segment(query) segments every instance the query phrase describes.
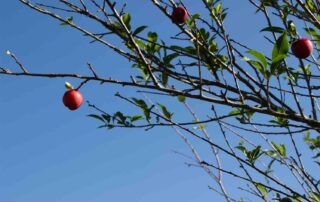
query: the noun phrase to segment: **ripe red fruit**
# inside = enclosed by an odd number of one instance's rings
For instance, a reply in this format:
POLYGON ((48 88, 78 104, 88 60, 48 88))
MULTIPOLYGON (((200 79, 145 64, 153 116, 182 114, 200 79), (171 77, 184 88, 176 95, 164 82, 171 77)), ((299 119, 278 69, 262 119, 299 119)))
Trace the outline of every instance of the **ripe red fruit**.
POLYGON ((81 93, 74 89, 71 89, 66 92, 65 93, 63 97, 63 101, 64 105, 70 109, 71 110, 75 110, 80 107, 83 101, 83 97, 81 93))
POLYGON ((291 49, 293 53, 297 58, 302 59, 307 58, 312 53, 313 47, 312 43, 309 39, 305 38, 300 38, 302 39, 299 39, 292 44, 291 49))
POLYGON ((174 8, 172 13, 171 18, 174 23, 179 24, 185 23, 186 19, 187 21, 188 14, 185 8, 181 7, 176 7, 178 8, 174 8))

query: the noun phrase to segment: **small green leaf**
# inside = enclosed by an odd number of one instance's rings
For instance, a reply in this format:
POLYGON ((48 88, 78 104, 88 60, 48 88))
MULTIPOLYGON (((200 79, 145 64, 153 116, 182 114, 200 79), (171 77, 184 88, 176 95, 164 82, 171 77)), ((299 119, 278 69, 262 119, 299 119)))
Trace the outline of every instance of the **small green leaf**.
POLYGON ((255 50, 250 50, 248 51, 247 52, 247 53, 253 56, 257 59, 259 60, 259 61, 262 65, 265 70, 267 66, 267 60, 265 56, 261 53, 255 50))
POLYGON ((216 42, 212 41, 211 40, 209 47, 209 51, 214 53, 218 51, 218 44, 216 42))
POLYGON ((94 118, 103 122, 105 122, 103 118, 101 116, 94 114, 90 114, 86 116, 94 118))
POLYGON ((205 40, 205 41, 209 39, 210 35, 209 31, 208 33, 204 28, 201 28, 199 31, 200 36, 205 40))
POLYGON ((145 44, 139 39, 135 39, 135 43, 141 48, 145 49, 146 48, 146 44, 145 44))
POLYGON ((169 79, 168 73, 164 72, 163 72, 161 77, 161 81, 164 86, 167 86, 168 82, 168 77, 169 79))
POLYGON ((168 64, 174 59, 180 55, 179 53, 174 53, 167 55, 164 57, 163 58, 163 62, 166 64, 168 64))
POLYGON ((148 40, 152 42, 156 42, 158 37, 157 33, 155 32, 149 32, 148 35, 148 40))
POLYGON ((213 5, 213 0, 206 0, 206 2, 208 6, 208 7, 212 7, 213 5))
POLYGON ((222 7, 222 3, 219 3, 215 9, 216 14, 219 14, 221 11, 222 7))
POLYGON ((140 115, 136 115, 130 118, 131 122, 135 122, 136 121, 141 120, 144 118, 140 115))
POLYGON ((259 31, 261 32, 267 32, 278 33, 282 33, 286 32, 286 30, 280 27, 270 26, 272 27, 267 27, 262 29, 262 30, 259 31))
POLYGON ((306 143, 309 139, 310 141, 310 132, 308 131, 305 136, 304 139, 304 140, 306 143))
POLYGON ((153 107, 149 108, 148 107, 144 100, 140 99, 132 98, 132 99, 142 110, 144 114, 147 121, 149 122, 151 118, 150 113, 150 112, 152 108, 153 107))
POLYGON ((103 119, 107 121, 109 123, 111 119, 111 116, 108 114, 102 114, 103 119))
POLYGON ((283 54, 279 54, 281 55, 278 55, 274 58, 272 60, 272 64, 274 64, 278 63, 287 57, 287 55, 283 54))
POLYGON ((68 22, 63 22, 59 25, 64 26, 70 25, 68 24, 73 22, 73 17, 71 17, 73 16, 69 17, 65 20, 68 22))
POLYGON ((297 34, 296 27, 294 23, 292 23, 294 22, 290 20, 289 22, 288 20, 288 27, 289 33, 293 34, 295 37, 297 34))
POLYGON ((273 48, 272 55, 272 63, 275 63, 279 61, 279 56, 282 59, 284 59, 288 53, 289 49, 289 44, 286 33, 283 33, 277 40, 273 48))
POLYGON ((243 152, 246 156, 247 150, 244 146, 240 145, 236 147, 234 148, 236 148, 242 152, 243 152))
POLYGON ((160 107, 164 115, 167 119, 171 120, 173 114, 169 112, 165 106, 159 103, 158 104, 160 107))
POLYGON ((131 29, 131 25, 130 24, 131 18, 130 13, 127 13, 123 15, 122 18, 123 21, 126 26, 129 30, 131 29))
POLYGON ((185 96, 181 95, 179 95, 178 98, 179 102, 185 102, 186 98, 185 96))
POLYGON ((274 158, 278 156, 278 153, 276 151, 272 150, 265 150, 264 153, 269 156, 274 158))
POLYGON ((316 13, 317 11, 317 9, 312 0, 307 0, 306 3, 306 7, 310 10, 312 11, 310 12, 316 13))
POLYGON ((125 122, 127 117, 124 116, 122 112, 119 111, 115 113, 113 117, 113 121, 118 120, 116 121, 120 124, 124 124, 125 126, 125 122))
POLYGON ((235 109, 231 111, 231 113, 230 111, 228 115, 240 115, 241 113, 242 112, 238 109, 235 109))
POLYGON ((260 157, 261 153, 260 154, 261 148, 261 146, 257 146, 256 148, 250 151, 248 151, 247 150, 246 155, 250 163, 254 164, 256 160, 260 157))
POLYGON ((312 194, 312 199, 313 197, 314 202, 320 202, 320 194, 319 194, 315 192, 310 193, 312 194))
POLYGON ((275 149, 279 154, 281 157, 285 157, 286 155, 286 148, 284 144, 281 144, 279 145, 274 142, 271 142, 275 149))
POLYGON ((266 196, 268 192, 267 191, 266 187, 263 185, 259 183, 255 183, 257 187, 261 192, 264 197, 266 196))
POLYGON ((143 31, 143 30, 147 28, 147 26, 142 26, 138 27, 133 33, 133 37, 134 36, 138 34, 143 31))
POLYGON ((292 200, 290 198, 286 197, 281 199, 280 198, 279 202, 292 202, 292 200))
POLYGON ((194 120, 194 122, 198 124, 198 127, 194 127, 194 129, 196 129, 203 130, 205 127, 205 125, 201 123, 200 122, 198 119, 194 120))
POLYGON ((195 24, 195 20, 201 16, 199 15, 201 14, 197 13, 193 15, 190 19, 189 21, 188 19, 186 23, 190 30, 191 29, 193 28, 195 24))

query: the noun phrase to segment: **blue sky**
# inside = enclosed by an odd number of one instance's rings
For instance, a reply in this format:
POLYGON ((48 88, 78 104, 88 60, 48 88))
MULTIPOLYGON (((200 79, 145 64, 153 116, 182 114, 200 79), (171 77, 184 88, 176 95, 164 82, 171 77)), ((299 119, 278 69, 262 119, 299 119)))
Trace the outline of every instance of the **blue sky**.
MULTIPOLYGON (((162 128, 149 131, 117 129, 113 130, 96 129, 98 122, 85 116, 93 112, 85 103, 78 111, 69 111, 62 105, 62 96, 65 90, 64 79, 36 79, 1 76, 0 81, 1 96, 0 101, 0 202, 23 202, 27 201, 38 202, 103 202, 107 201, 126 202, 152 202, 174 201, 178 202, 211 201, 218 201, 219 196, 207 188, 211 181, 201 169, 189 168, 183 163, 187 160, 171 151, 176 150, 189 154, 188 149, 170 128, 162 128)), ((99 73, 117 78, 126 78, 132 70, 126 61, 101 45, 89 44, 89 40, 76 31, 66 27, 61 27, 58 22, 31 10, 16 1, 8 1, 1 2, 0 11, 0 65, 13 69, 17 68, 5 53, 7 49, 12 50, 31 72, 77 72, 90 75, 85 63, 92 63, 99 73)), ((225 5, 231 9, 227 22, 227 28, 238 39, 261 49, 265 49, 255 42, 260 36, 257 27, 263 28, 263 23, 256 18, 252 18, 254 10, 242 1, 226 0, 225 5)), ((147 24, 162 37, 171 36, 177 31, 173 24, 166 19, 146 0, 137 0, 135 3, 128 2, 128 8, 132 13, 133 21, 136 25, 147 24)), ((122 110, 130 112, 131 107, 113 97, 114 93, 118 91, 127 95, 134 95, 134 88, 125 89, 110 85, 100 85, 88 82, 81 90, 85 98, 107 110, 122 110)), ((201 4, 188 0, 189 10, 196 12, 201 11, 201 4)), ((77 80, 67 80, 77 86, 77 80)))

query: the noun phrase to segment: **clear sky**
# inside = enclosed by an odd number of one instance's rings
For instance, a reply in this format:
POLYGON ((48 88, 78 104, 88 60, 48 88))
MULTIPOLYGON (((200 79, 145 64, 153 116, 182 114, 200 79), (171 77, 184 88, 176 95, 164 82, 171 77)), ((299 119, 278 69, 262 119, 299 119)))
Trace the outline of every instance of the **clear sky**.
MULTIPOLYGON (((173 149, 188 154, 188 149, 170 128, 162 128, 149 131, 116 129, 112 130, 97 129, 98 122, 85 116, 94 112, 85 104, 77 111, 69 111, 62 105, 62 96, 65 90, 64 79, 36 79, 0 76, 0 202, 104 202, 108 201, 123 202, 174 202, 194 202, 219 201, 219 196, 207 188, 211 181, 202 170, 188 167, 183 163, 187 161, 184 157, 174 154, 173 149)), ((113 52, 100 45, 89 44, 89 40, 79 33, 67 27, 60 27, 59 22, 28 9, 16 0, 5 0, 0 3, 0 66, 17 68, 5 53, 8 48, 18 57, 31 72, 77 72, 90 75, 85 63, 91 62, 101 74, 118 78, 126 78, 131 69, 127 62, 113 52)), ((224 5, 231 8, 226 27, 236 38, 260 48, 254 41, 259 34, 255 25, 262 28, 262 23, 252 17, 254 10, 248 8, 246 1, 226 0, 224 5)), ((128 8, 132 13, 132 20, 135 25, 145 24, 164 37, 174 35, 177 31, 173 24, 162 16, 147 0, 128 1, 128 8)), ((130 107, 112 95, 117 91, 133 96, 134 88, 123 89, 115 86, 89 83, 81 89, 85 98, 107 110, 121 110, 130 112, 130 107)), ((192 0, 187 0, 186 3, 191 11, 200 12, 202 3, 192 0)), ((67 80, 77 85, 79 81, 67 80)))

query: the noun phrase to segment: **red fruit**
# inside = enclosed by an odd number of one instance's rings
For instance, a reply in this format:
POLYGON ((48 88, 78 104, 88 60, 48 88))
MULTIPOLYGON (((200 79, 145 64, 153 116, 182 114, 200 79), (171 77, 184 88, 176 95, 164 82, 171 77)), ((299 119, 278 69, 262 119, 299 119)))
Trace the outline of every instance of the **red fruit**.
POLYGON ((63 101, 64 105, 70 109, 71 110, 75 110, 80 107, 83 101, 83 97, 81 93, 74 89, 71 89, 66 92, 65 93, 63 97, 63 101))
POLYGON ((300 38, 302 39, 299 39, 292 44, 291 49, 293 53, 297 58, 302 59, 307 58, 312 53, 313 47, 312 43, 309 39, 305 38, 300 38))
POLYGON ((188 14, 185 8, 181 7, 176 7, 178 8, 174 8, 171 16, 173 22, 177 24, 180 24, 185 23, 186 19, 187 21, 188 14))

